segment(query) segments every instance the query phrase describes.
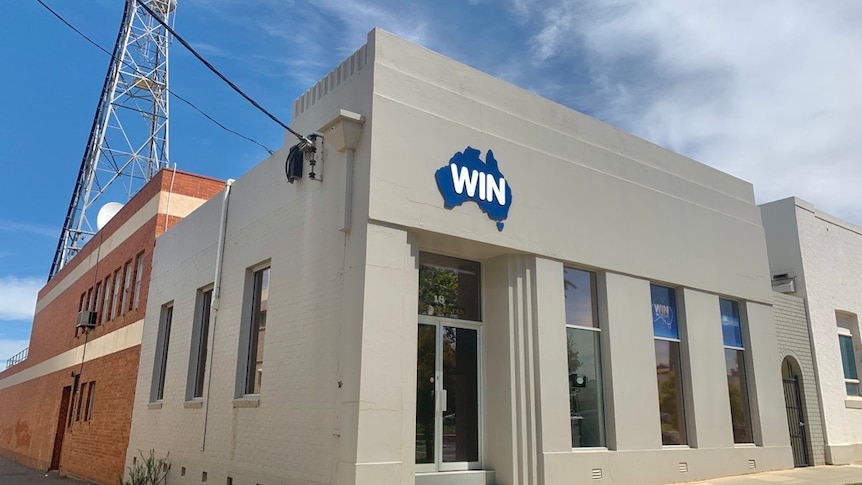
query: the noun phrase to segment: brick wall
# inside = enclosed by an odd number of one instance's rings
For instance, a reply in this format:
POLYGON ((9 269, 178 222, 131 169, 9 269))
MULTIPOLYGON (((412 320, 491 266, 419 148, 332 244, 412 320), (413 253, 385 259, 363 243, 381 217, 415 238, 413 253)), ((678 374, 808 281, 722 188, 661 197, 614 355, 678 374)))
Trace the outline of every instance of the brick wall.
MULTIPOLYGON (((76 366, 61 370, 0 391, 0 448, 4 454, 30 467, 42 470, 48 469, 51 463, 59 413, 63 412, 67 424, 62 449, 60 472, 75 477, 79 477, 105 484, 114 484, 123 471, 126 445, 128 441, 135 382, 128 377, 137 373, 140 345, 85 363, 82 367, 76 366), (74 383, 70 373, 81 370, 79 392, 95 382, 91 419, 87 420, 83 412, 80 420, 73 419, 69 427, 67 409, 60 409, 63 388, 74 383)), ((86 402, 87 392, 80 393, 86 402)))
MULTIPOLYGON (((112 350, 101 357, 69 366, 86 343, 108 336, 126 335, 112 333, 143 319, 147 305, 153 249, 156 237, 181 219, 175 215, 168 216, 155 210, 154 197, 163 211, 169 192, 198 199, 203 202, 222 190, 224 183, 214 179, 164 169, 142 189, 40 292, 32 330, 28 359, 0 373, 0 453, 33 468, 45 470, 51 467, 59 414, 67 412, 68 406, 61 410, 64 388, 73 384, 73 373, 80 373, 79 395, 84 406, 92 382, 96 382, 91 419, 75 419, 64 429, 59 466, 60 473, 99 483, 114 484, 123 472, 129 436, 140 352, 139 342, 122 342, 127 337, 102 339, 112 350), (74 331, 82 296, 98 283, 102 287, 102 295, 92 307, 98 314, 98 325, 86 335, 74 331), (117 273, 121 282, 116 305, 122 306, 114 318, 103 314, 105 280, 110 275, 112 292, 117 273), (3 380, 43 363, 51 368, 46 370, 33 369, 25 382, 3 380), (133 305, 138 255, 143 257, 138 304, 133 305), (134 217, 132 232, 123 229, 121 241, 115 234, 134 217), (127 263, 130 272, 129 285, 125 287, 125 272, 127 263)), ((186 202, 186 211, 195 207, 186 202)))
POLYGON ((812 356, 807 313, 804 300, 794 296, 778 293, 774 293, 774 311, 780 366, 788 355, 795 359, 801 369, 801 382, 806 418, 806 428, 809 444, 809 456, 814 465, 821 465, 826 464, 824 446, 824 436, 820 405, 816 383, 816 378, 812 356))

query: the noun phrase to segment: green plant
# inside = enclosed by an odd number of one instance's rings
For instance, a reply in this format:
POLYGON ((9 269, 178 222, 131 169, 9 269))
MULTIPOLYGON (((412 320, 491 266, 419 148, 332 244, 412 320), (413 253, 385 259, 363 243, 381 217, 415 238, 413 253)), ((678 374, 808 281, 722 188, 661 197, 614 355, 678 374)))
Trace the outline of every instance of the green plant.
POLYGON ((157 458, 155 455, 155 449, 150 449, 148 456, 144 455, 143 451, 139 450, 140 459, 134 459, 132 465, 127 467, 128 480, 121 476, 119 479, 119 485, 160 485, 166 483, 166 477, 170 467, 169 454, 163 458, 157 458))

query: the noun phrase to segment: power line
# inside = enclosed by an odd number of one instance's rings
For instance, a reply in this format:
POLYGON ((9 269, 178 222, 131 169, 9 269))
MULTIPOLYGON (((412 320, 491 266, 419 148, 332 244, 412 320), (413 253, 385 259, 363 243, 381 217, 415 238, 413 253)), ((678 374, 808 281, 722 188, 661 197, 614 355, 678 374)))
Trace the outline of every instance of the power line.
POLYGON ((175 38, 190 52, 204 64, 207 68, 221 79, 235 91, 272 120, 299 139, 305 146, 313 146, 313 143, 304 136, 292 129, 254 100, 219 71, 201 55, 155 12, 144 2, 138 0, 134 0, 145 10, 175 38))
MULTIPOLYGON (((274 153, 271 149, 256 140, 227 127, 221 123, 190 101, 169 88, 167 88, 168 93, 175 97, 175 98, 191 107, 217 126, 228 132, 257 145, 267 151, 270 155, 274 153)), ((116 58, 113 53, 107 50, 69 22, 49 6, 41 0, 35 0, 64 24, 94 46, 115 60, 116 58)), ((135 69, 135 67, 122 59, 118 59, 128 67, 135 69)), ((154 13, 150 12, 155 17, 154 13)))

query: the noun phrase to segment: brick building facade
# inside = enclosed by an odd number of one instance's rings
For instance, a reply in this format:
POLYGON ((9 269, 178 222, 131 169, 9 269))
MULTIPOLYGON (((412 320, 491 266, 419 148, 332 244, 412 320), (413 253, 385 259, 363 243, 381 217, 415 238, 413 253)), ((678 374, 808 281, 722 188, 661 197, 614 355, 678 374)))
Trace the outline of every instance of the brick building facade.
POLYGON ((115 483, 123 470, 132 412, 143 322, 147 299, 155 238, 223 188, 221 181, 172 170, 162 170, 131 199, 39 292, 33 323, 28 358, 0 372, 0 453, 33 468, 59 471, 63 474, 102 483, 115 483), (86 331, 76 329, 77 317, 82 310, 95 312, 96 328, 86 331))

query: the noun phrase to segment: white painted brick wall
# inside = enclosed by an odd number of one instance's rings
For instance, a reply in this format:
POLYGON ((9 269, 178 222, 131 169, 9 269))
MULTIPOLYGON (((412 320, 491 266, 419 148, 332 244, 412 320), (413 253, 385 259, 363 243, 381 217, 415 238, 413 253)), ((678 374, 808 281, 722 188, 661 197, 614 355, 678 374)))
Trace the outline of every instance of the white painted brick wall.
POLYGON ((824 438, 821 411, 817 392, 814 365, 811 350, 808 323, 804 299, 779 293, 775 293, 773 311, 774 311, 779 357, 778 366, 782 363, 785 357, 790 356, 795 359, 801 370, 801 381, 806 418, 806 430, 807 434, 810 460, 816 465, 821 465, 826 463, 824 451, 824 438))

